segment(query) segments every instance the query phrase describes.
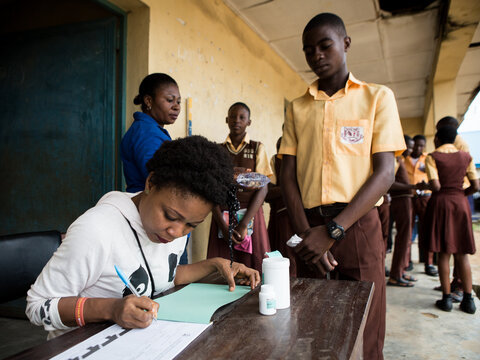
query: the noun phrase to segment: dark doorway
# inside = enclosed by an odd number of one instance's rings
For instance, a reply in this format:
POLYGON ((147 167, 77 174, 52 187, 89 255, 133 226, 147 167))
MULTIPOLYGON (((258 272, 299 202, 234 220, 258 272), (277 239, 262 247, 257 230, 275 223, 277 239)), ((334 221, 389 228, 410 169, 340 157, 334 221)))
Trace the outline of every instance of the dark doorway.
POLYGON ((16 1, 6 7, 13 24, 17 10, 22 16, 30 12, 31 21, 21 20, 26 24, 23 29, 15 29, 16 24, 9 28, 4 25, 0 37, 2 52, 0 60, 0 186, 2 193, 0 204, 0 234, 56 229, 63 231, 81 214, 96 203, 103 193, 120 187, 117 177, 118 158, 116 152, 116 140, 121 124, 118 108, 121 104, 120 95, 123 82, 120 76, 122 63, 120 46, 123 29, 122 19, 91 1, 56 1, 48 0, 48 11, 22 12, 18 8, 35 3, 30 1, 16 1))

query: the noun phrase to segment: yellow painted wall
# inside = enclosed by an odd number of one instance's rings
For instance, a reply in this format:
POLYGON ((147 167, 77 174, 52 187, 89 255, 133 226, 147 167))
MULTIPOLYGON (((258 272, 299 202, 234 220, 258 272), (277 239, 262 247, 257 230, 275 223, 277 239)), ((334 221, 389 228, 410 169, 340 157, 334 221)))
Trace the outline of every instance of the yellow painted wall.
MULTIPOLYGON (((248 130, 252 138, 264 142, 269 155, 273 155, 277 138, 281 135, 281 127, 284 120, 284 98, 290 100, 300 95, 306 90, 307 84, 255 33, 221 1, 207 0, 202 1, 180 0, 144 0, 150 8, 149 60, 148 72, 166 72, 177 80, 183 98, 191 97, 193 101, 192 113, 193 117, 193 133, 203 135, 214 141, 223 141, 228 133, 228 128, 225 122, 228 106, 237 101, 244 101, 251 109, 252 124, 248 130)), ((173 137, 186 136, 185 106, 182 111, 176 123, 168 129, 173 137)))

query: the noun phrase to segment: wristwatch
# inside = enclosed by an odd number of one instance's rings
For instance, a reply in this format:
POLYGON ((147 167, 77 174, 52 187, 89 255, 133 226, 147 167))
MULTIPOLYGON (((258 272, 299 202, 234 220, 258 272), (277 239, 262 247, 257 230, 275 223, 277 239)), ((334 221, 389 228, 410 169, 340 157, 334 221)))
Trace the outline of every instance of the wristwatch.
POLYGON ((330 237, 336 241, 339 241, 344 238, 345 234, 345 231, 343 227, 332 220, 326 224, 326 227, 330 237))

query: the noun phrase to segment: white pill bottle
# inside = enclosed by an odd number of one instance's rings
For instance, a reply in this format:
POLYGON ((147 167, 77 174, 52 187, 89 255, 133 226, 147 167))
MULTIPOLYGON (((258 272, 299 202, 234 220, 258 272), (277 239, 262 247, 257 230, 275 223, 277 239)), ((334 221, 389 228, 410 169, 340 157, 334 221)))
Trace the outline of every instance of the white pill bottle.
POLYGON ((272 285, 262 285, 259 295, 259 312, 264 315, 272 315, 276 313, 276 301, 274 289, 272 285))
POLYGON ((288 258, 280 257, 273 257, 271 258, 264 258, 262 264, 262 276, 263 284, 268 285, 272 285, 274 289, 276 298, 276 309, 284 309, 290 307, 290 282, 289 269, 290 263, 288 258))

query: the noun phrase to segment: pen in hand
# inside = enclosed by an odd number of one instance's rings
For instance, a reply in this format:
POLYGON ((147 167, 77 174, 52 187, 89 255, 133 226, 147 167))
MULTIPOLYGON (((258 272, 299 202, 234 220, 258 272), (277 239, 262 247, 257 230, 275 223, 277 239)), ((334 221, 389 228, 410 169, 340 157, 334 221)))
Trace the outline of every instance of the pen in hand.
MULTIPOLYGON (((132 293, 134 296, 139 297, 140 297, 139 293, 137 292, 135 287, 133 286, 129 280, 125 275, 121 269, 115 265, 114 266, 116 271, 118 276, 119 276, 122 281, 132 293)), ((154 312, 153 315, 153 320, 156 321, 157 319, 157 313, 154 312)))

